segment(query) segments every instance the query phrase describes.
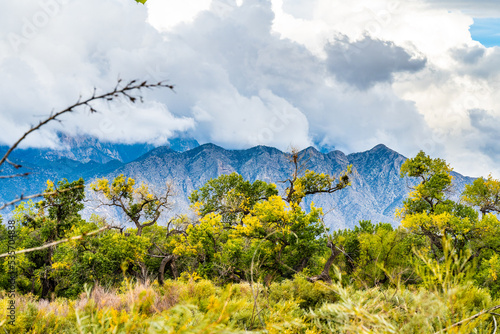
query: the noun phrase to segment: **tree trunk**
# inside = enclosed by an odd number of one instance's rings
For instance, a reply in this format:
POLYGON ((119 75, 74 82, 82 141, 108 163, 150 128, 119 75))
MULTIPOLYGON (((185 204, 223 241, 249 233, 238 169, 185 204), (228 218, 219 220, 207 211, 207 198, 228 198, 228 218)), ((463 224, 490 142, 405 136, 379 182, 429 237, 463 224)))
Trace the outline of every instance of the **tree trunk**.
POLYGON ((310 258, 308 257, 306 257, 302 259, 298 265, 294 268, 296 272, 302 272, 307 265, 309 261, 310 258))
POLYGON ((332 265, 337 256, 341 253, 339 249, 330 241, 328 241, 328 246, 331 250, 331 254, 327 261, 321 274, 311 277, 307 279, 309 282, 323 281, 327 283, 331 283, 332 281, 329 272, 332 265))
POLYGON ((164 274, 165 268, 168 263, 174 259, 174 255, 168 255, 162 259, 159 269, 159 273, 158 280, 159 284, 162 285, 164 284, 164 274))
POLYGON ((175 256, 172 258, 172 262, 171 260, 170 265, 173 277, 174 277, 176 280, 179 276, 176 264, 175 262, 177 258, 177 256, 175 256))

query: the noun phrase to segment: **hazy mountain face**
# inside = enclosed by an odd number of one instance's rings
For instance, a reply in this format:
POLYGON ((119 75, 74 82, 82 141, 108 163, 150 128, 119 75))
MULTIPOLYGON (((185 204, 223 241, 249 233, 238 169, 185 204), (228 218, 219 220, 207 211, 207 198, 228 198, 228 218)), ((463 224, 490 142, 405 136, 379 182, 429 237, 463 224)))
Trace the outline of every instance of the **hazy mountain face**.
MULTIPOLYGON (((65 178, 71 181, 83 177, 88 184, 97 178, 104 177, 112 178, 122 173, 139 181, 144 181, 160 191, 167 181, 174 184, 176 193, 174 206, 167 216, 189 212, 188 196, 194 190, 200 187, 210 179, 225 174, 237 172, 250 181, 261 180, 276 184, 282 193, 286 184, 282 182, 291 176, 293 169, 287 154, 273 148, 260 146, 245 150, 226 150, 212 144, 198 146, 196 141, 179 139, 170 147, 160 147, 151 149, 147 144, 133 145, 102 143, 86 140, 80 141, 69 138, 69 149, 60 151, 20 150, 12 157, 20 161, 25 161, 27 166, 32 173, 28 178, 5 180, 0 181, 0 202, 8 201, 21 194, 28 194, 42 191, 45 187, 47 179, 58 180, 65 178)), ((406 158, 383 145, 379 145, 368 151, 346 155, 338 150, 325 154, 311 147, 301 152, 304 169, 309 169, 317 172, 337 175, 349 165, 353 165, 352 186, 335 193, 315 195, 307 198, 304 204, 308 208, 311 203, 323 208, 325 223, 334 229, 352 227, 360 220, 383 221, 398 224, 394 216, 395 209, 401 206, 413 181, 399 178, 399 170, 406 158)), ((456 197, 466 184, 474 179, 454 173, 456 197)), ((97 210, 95 203, 89 202, 83 216, 96 212, 110 215, 117 220, 121 219, 115 212, 97 210)))

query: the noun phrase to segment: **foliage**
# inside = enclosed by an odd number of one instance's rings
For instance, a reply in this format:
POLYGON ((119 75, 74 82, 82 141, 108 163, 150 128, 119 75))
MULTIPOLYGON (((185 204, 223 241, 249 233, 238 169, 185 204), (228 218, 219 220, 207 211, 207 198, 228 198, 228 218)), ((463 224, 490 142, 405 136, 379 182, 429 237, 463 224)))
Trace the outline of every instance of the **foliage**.
POLYGON ((100 179, 91 184, 90 188, 97 193, 104 197, 104 199, 101 204, 106 206, 119 208, 125 215, 128 219, 134 223, 137 229, 137 235, 140 236, 144 227, 152 226, 157 222, 164 210, 170 208, 170 198, 172 195, 172 189, 171 185, 167 183, 165 189, 161 194, 157 194, 149 189, 148 185, 143 183, 135 187, 135 179, 128 178, 121 174, 114 179, 111 184, 106 178, 100 179))
POLYGON ((478 207, 483 215, 492 212, 500 213, 500 181, 492 178, 490 174, 486 180, 482 177, 478 178, 471 184, 466 185, 462 198, 465 203, 471 206, 478 207))
MULTIPOLYGON (((312 205, 306 209, 303 204, 306 195, 337 192, 350 184, 350 169, 338 177, 307 171, 300 173, 302 164, 297 154, 291 156, 295 169, 281 198, 274 185, 261 181, 249 182, 236 173, 213 179, 192 194, 190 200, 199 217, 176 216, 160 226, 159 217, 170 207, 171 186, 154 193, 145 182, 137 186, 135 180, 120 175, 111 182, 106 179, 98 180, 90 187, 100 195, 102 205, 119 208, 134 227, 117 226, 90 237, 88 233, 107 226, 106 219, 94 215, 87 222, 79 215, 84 199, 84 180, 49 182, 42 201, 21 203, 14 213, 17 235, 16 249, 27 249, 74 236, 85 236, 42 249, 16 255, 18 294, 9 297, 9 264, 5 257, 0 259, 0 324, 6 332, 33 333, 244 333, 432 333, 441 331, 457 333, 492 333, 497 326, 495 309, 500 308, 500 223, 495 213, 498 180, 480 178, 466 188, 459 203, 451 199, 452 182, 451 169, 443 159, 433 159, 421 152, 415 158, 409 159, 401 167, 401 176, 415 179, 413 190, 400 210, 401 226, 363 221, 353 228, 329 233, 322 223, 322 210, 312 205), (18 307, 15 325, 7 324, 6 307, 13 297, 18 307)), ((7 252, 8 229, 0 224, 0 251, 7 252)))
MULTIPOLYGON (((36 203, 29 201, 18 206, 13 217, 16 222, 16 244, 17 249, 22 249, 40 246, 71 235, 79 228, 85 224, 78 213, 83 207, 84 191, 82 179, 69 183, 66 179, 55 184, 51 181, 47 181, 47 188, 43 200, 36 203)), ((17 256, 18 278, 18 289, 23 292, 36 293, 43 297, 47 297, 61 287, 60 281, 55 272, 53 257, 55 249, 51 247, 37 252, 24 254, 17 256)), ((3 274, 7 273, 7 261, 3 261, 3 274)), ((4 244, 7 239, 1 240, 4 244)))
POLYGON ((220 215, 225 225, 233 225, 239 223, 244 216, 248 214, 255 204, 261 201, 266 200, 270 197, 278 194, 275 185, 258 180, 252 183, 246 180, 240 175, 236 173, 226 175, 222 175, 215 179, 211 179, 201 188, 192 192, 189 199, 200 215, 202 217, 212 213, 216 213, 220 215))
POLYGON ((450 190, 452 182, 451 169, 444 160, 438 158, 432 159, 421 150, 416 157, 406 160, 401 167, 400 173, 401 177, 413 177, 420 181, 418 185, 414 187, 407 200, 404 201, 403 216, 410 214, 424 212, 433 213, 436 206, 445 200, 445 196, 450 190))

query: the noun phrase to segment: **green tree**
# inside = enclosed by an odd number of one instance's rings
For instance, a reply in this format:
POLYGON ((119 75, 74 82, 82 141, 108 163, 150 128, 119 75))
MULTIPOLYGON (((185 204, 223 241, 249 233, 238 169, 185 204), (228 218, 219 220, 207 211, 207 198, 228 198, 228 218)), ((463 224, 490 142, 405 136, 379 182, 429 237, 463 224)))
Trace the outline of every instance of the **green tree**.
POLYGON ((463 193, 462 194, 462 200, 467 204, 473 206, 478 207, 483 216, 491 212, 500 213, 500 181, 492 178, 490 174, 486 180, 482 177, 477 179, 471 184, 466 185, 463 193))
POLYGON ((350 169, 338 178, 305 170, 302 175, 301 158, 296 150, 290 156, 294 169, 291 178, 286 181, 287 187, 283 198, 279 196, 275 186, 262 181, 251 183, 238 174, 224 175, 210 181, 190 196, 193 206, 201 216, 199 222, 193 223, 188 227, 184 236, 177 240, 178 244, 174 252, 179 256, 190 257, 200 274, 210 277, 224 277, 234 281, 248 280, 253 273, 270 277, 288 277, 319 261, 319 256, 324 252, 326 241, 322 236, 325 231, 321 221, 322 211, 312 205, 308 213, 301 206, 303 198, 308 195, 320 193, 333 193, 348 186, 350 169))
POLYGON ((399 214, 402 219, 402 227, 411 233, 427 236, 434 254, 437 258, 442 255, 443 248, 442 241, 444 236, 452 239, 455 249, 464 251, 468 247, 484 238, 492 227, 491 220, 479 220, 478 213, 472 208, 464 204, 450 200, 447 196, 451 190, 452 182, 451 169, 444 160, 431 158, 421 151, 416 157, 408 160, 401 166, 401 177, 407 176, 417 178, 420 182, 414 187, 408 198, 404 201, 404 205, 399 214))
POLYGON ((382 284, 387 285, 391 283, 397 284, 402 280, 410 282, 413 275, 412 264, 413 255, 411 250, 421 248, 424 244, 422 238, 417 235, 409 233, 399 228, 395 229, 389 224, 385 223, 373 224, 369 221, 360 221, 358 226, 353 229, 340 230, 333 233, 336 244, 342 249, 342 255, 336 263, 342 269, 344 282, 353 281, 360 288, 371 287, 382 284))
MULTIPOLYGON (((144 272, 144 263, 147 259, 148 249, 152 246, 149 238, 142 236, 138 236, 134 233, 121 233, 116 230, 109 230, 94 237, 75 240, 59 245, 56 252, 54 252, 52 268, 54 272, 53 276, 58 278, 58 295, 69 297, 75 297, 83 291, 84 285, 117 286, 123 279, 125 274, 131 275, 143 282, 148 274, 144 272)), ((105 225, 105 221, 93 215, 89 222, 74 228, 74 235, 88 232, 105 225)))
POLYGON ((202 217, 212 213, 216 213, 221 215, 223 223, 230 225, 239 224, 244 216, 249 214, 256 203, 266 200, 271 196, 279 194, 274 184, 267 184, 266 182, 258 180, 252 183, 248 181, 244 180, 243 176, 236 173, 226 175, 222 175, 217 178, 209 180, 206 184, 199 189, 192 192, 189 199, 193 206, 202 217))
POLYGON ((445 201, 447 193, 450 193, 452 184, 452 177, 450 173, 453 169, 443 160, 438 158, 433 159, 421 150, 414 158, 408 159, 401 165, 400 177, 410 177, 415 178, 421 182, 414 187, 408 198, 404 202, 403 215, 425 212, 431 213, 434 212, 436 206, 445 201))
MULTIPOLYGON (((71 236, 74 227, 84 223, 78 212, 83 209, 84 189, 84 180, 80 179, 70 183, 65 179, 55 184, 48 180, 44 198, 37 203, 30 202, 19 205, 14 212, 14 218, 17 222, 18 242, 17 247, 21 249, 37 247, 71 236)), ((53 257, 57 247, 53 246, 37 251, 18 256, 19 269, 22 277, 18 278, 21 291, 30 291, 34 293, 39 293, 41 297, 45 298, 51 293, 56 291, 57 279, 54 273, 53 257)))
POLYGON ((305 169, 307 161, 303 155, 301 156, 297 149, 292 149, 289 159, 293 167, 293 171, 291 177, 284 182, 288 184, 285 193, 285 200, 289 203, 294 203, 299 205, 306 196, 321 193, 333 193, 345 188, 350 185, 349 175, 352 173, 352 165, 347 166, 347 170, 340 173, 338 178, 334 176, 322 173, 318 173, 305 169), (301 177, 302 171, 304 175, 301 177))

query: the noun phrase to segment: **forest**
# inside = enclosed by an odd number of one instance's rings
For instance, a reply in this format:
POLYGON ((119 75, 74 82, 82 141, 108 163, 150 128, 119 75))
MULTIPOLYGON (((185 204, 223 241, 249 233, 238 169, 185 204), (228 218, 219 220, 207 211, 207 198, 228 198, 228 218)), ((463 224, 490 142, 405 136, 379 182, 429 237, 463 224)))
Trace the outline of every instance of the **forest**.
POLYGON ((257 180, 252 183, 236 173, 219 176, 193 192, 189 198, 196 216, 181 215, 159 224, 172 207, 174 190, 168 182, 159 192, 122 174, 112 180, 98 179, 87 186, 83 179, 72 182, 65 180, 49 181, 41 198, 22 202, 14 209, 12 218, 0 225, 0 327, 11 333, 404 333, 496 333, 500 314, 500 225, 497 215, 500 211, 500 182, 491 176, 478 178, 466 187, 457 202, 450 199, 453 188, 452 168, 442 159, 430 157, 422 151, 401 166, 400 176, 414 181, 411 191, 396 214, 400 221, 398 228, 383 222, 359 221, 354 229, 332 231, 323 224, 323 209, 313 206, 304 208, 303 199, 312 194, 340 192, 349 185, 356 172, 349 168, 338 175, 327 175, 304 169, 304 157, 294 151, 287 156, 295 170, 286 182, 286 191, 280 195, 275 184, 257 180), (98 196, 101 206, 118 210, 129 227, 110 223, 108 217, 95 215, 86 220, 79 215, 85 204, 85 187, 98 196))

